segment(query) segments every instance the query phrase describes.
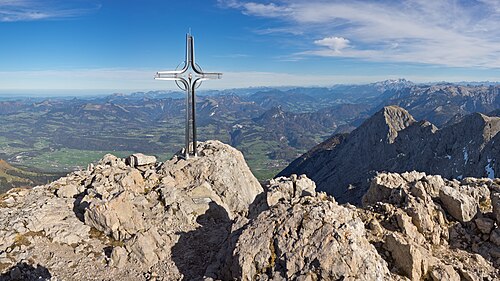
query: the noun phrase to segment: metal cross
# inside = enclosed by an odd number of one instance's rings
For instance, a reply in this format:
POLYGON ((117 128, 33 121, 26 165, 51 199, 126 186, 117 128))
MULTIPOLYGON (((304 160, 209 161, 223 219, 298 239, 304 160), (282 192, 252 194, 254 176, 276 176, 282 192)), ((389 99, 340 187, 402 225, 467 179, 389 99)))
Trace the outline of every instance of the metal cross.
POLYGON ((155 78, 157 80, 167 80, 176 81, 177 86, 182 90, 186 92, 186 111, 185 146, 184 155, 187 160, 190 155, 197 157, 197 145, 196 122, 196 116, 195 112, 196 106, 195 95, 195 91, 200 85, 202 81, 213 79, 222 79, 222 73, 211 73, 205 72, 195 63, 194 46, 194 38, 189 32, 186 36, 186 56, 183 67, 179 70, 169 71, 161 71, 156 73, 155 78), (190 149, 191 131, 192 133, 192 153, 190 153, 190 149))

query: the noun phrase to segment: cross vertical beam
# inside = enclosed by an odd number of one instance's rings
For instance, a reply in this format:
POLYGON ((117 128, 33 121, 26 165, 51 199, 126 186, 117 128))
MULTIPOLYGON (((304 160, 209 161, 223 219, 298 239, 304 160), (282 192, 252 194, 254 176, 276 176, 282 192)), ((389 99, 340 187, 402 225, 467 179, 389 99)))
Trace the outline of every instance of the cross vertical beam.
POLYGON ((197 142, 196 119, 196 101, 195 90, 200 86, 202 81, 222 78, 222 73, 208 72, 204 72, 195 61, 194 46, 194 38, 189 32, 186 36, 186 54, 184 64, 180 70, 166 71, 160 71, 156 73, 154 78, 157 80, 166 80, 175 81, 177 85, 181 90, 186 91, 186 117, 185 140, 185 145, 184 156, 187 160, 191 156, 197 157, 197 142), (192 149, 190 149, 191 143, 192 139, 192 149))

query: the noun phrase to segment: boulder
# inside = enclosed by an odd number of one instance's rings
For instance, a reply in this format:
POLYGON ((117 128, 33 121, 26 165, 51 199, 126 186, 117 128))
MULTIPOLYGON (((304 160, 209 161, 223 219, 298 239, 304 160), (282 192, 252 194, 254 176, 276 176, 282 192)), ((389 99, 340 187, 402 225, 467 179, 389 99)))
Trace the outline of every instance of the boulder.
MULTIPOLYGON (((174 187, 180 190, 190 190, 199 186, 209 187, 210 190, 217 195, 227 208, 228 215, 232 218, 237 214, 243 215, 248 212, 249 205, 253 203, 257 195, 263 192, 263 188, 248 167, 241 152, 229 146, 218 141, 208 141, 203 143, 198 144, 199 157, 192 157, 187 160, 180 156, 176 156, 162 165, 160 173, 164 175, 162 181, 162 185, 170 188, 174 187)), ((214 198, 202 197, 207 199, 202 200, 214 200, 214 198)))
POLYGON ((157 160, 155 156, 151 156, 145 155, 141 153, 135 153, 126 158, 126 162, 129 166, 134 167, 149 165, 156 164, 157 160))
POLYGON ((439 197, 445 209, 450 215, 456 219, 461 222, 467 222, 473 219, 477 212, 478 206, 477 202, 470 196, 464 193, 461 193, 460 191, 449 186, 445 186, 440 189, 439 197))
POLYGON ((68 198, 72 198, 78 194, 80 193, 78 188, 76 185, 68 184, 69 185, 64 185, 59 188, 56 192, 58 197, 68 198))
POLYGON ((440 264, 432 268, 430 272, 430 277, 431 277, 433 281, 450 281, 461 280, 459 273, 454 270, 453 266, 444 264, 440 264))
MULTIPOLYGON (((144 222, 141 214, 131 200, 133 195, 127 192, 124 192, 106 202, 93 198, 88 201, 88 206, 84 215, 86 224, 113 237, 114 239, 119 240, 129 239, 138 232, 144 229, 144 222)), ((89 199, 84 199, 85 201, 89 199)))
POLYGON ((494 229, 491 233, 489 240, 494 244, 499 247, 500 247, 500 228, 494 229))
POLYGON ((272 183, 271 191, 283 195, 280 200, 274 200, 277 196, 272 196, 270 209, 262 212, 243 229, 241 235, 236 233, 232 237, 235 242, 235 247, 227 253, 226 263, 215 277, 224 280, 331 280, 389 280, 391 275, 384 260, 378 255, 376 250, 366 239, 364 226, 354 210, 339 205, 330 197, 319 194, 315 196, 308 195, 299 197, 291 196, 295 194, 293 186, 294 179, 280 178, 272 183))
POLYGON ((413 280, 420 280, 428 271, 430 261, 426 251, 422 248, 406 239, 401 235, 397 233, 391 233, 386 238, 385 248, 390 252, 395 265, 404 273, 404 275, 413 280))
POLYGON ((475 224, 480 231, 484 234, 489 234, 494 227, 495 226, 495 222, 491 219, 487 218, 478 218, 474 220, 475 224))
POLYGON ((316 189, 315 183, 304 175, 297 177, 296 175, 292 175, 290 178, 285 177, 281 177, 274 179, 270 180, 268 184, 267 199, 267 203, 269 206, 273 206, 277 204, 280 200, 291 201, 298 200, 304 196, 315 196, 316 194, 315 187, 316 189))
POLYGON ((113 248, 110 258, 110 265, 113 266, 120 268, 122 268, 126 265, 128 257, 128 253, 127 252, 123 247, 118 246, 113 248))

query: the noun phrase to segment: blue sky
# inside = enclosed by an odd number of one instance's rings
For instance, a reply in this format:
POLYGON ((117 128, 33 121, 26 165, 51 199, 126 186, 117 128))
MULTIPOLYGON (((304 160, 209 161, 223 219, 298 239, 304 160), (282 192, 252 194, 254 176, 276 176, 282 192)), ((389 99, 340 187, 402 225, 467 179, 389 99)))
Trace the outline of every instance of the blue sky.
POLYGON ((122 91, 174 89, 173 83, 151 79, 156 71, 174 69, 184 58, 185 33, 190 29, 195 37, 197 61, 205 70, 224 72, 223 80, 205 82, 204 88, 216 89, 253 86, 306 85, 330 85, 338 83, 362 83, 402 77, 418 82, 437 81, 500 81, 500 0, 442 0, 360 1, 287 0, 265 1, 209 0, 157 1, 51 0, 45 1, 23 0, 0 0, 0 92, 7 92, 60 90, 65 91, 75 90, 81 93, 100 91, 104 93, 122 91))

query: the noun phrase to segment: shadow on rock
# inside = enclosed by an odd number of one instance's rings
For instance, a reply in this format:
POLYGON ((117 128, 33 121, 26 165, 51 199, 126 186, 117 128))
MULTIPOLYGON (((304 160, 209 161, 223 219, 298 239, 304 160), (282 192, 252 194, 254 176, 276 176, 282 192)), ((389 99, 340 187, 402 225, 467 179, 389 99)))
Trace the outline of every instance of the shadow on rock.
POLYGON ((85 223, 84 214, 85 210, 89 205, 90 204, 86 202, 82 202, 83 199, 85 195, 85 193, 86 192, 78 194, 75 198, 75 200, 73 203, 73 212, 74 212, 76 217, 82 222, 85 223))
POLYGON ((220 249, 214 261, 207 269, 205 273, 207 276, 215 280, 237 280, 241 279, 242 273, 243 270, 238 262, 238 256, 236 256, 234 252, 239 238, 242 233, 247 227, 249 221, 257 218, 259 214, 269 209, 267 201, 267 191, 259 194, 249 206, 247 218, 250 220, 246 223, 242 224, 236 221, 233 225, 233 231, 220 249))
MULTIPOLYGON (((497 269, 500 265, 500 259, 498 259, 500 252, 499 248, 489 239, 493 234, 492 230, 490 234, 485 234, 480 232, 475 226, 473 220, 462 224, 458 223, 450 226, 448 232, 450 249, 459 249, 467 252, 471 254, 476 254, 484 258, 484 262, 487 261, 491 262, 497 269)), ((475 260, 481 262, 476 255, 475 260)))
POLYGON ((34 268, 33 266, 23 262, 24 263, 19 263, 11 268, 0 276, 0 281, 31 281, 38 280, 36 281, 50 280, 52 276, 47 268, 42 266, 38 265, 34 268))
POLYGON ((181 233, 179 240, 172 249, 172 258, 180 272, 184 275, 183 280, 201 280, 205 273, 206 268, 213 263, 219 250, 225 245, 231 231, 232 222, 224 208, 213 202, 211 202, 207 211, 202 215, 197 218, 197 222, 202 226, 193 231, 181 233))

